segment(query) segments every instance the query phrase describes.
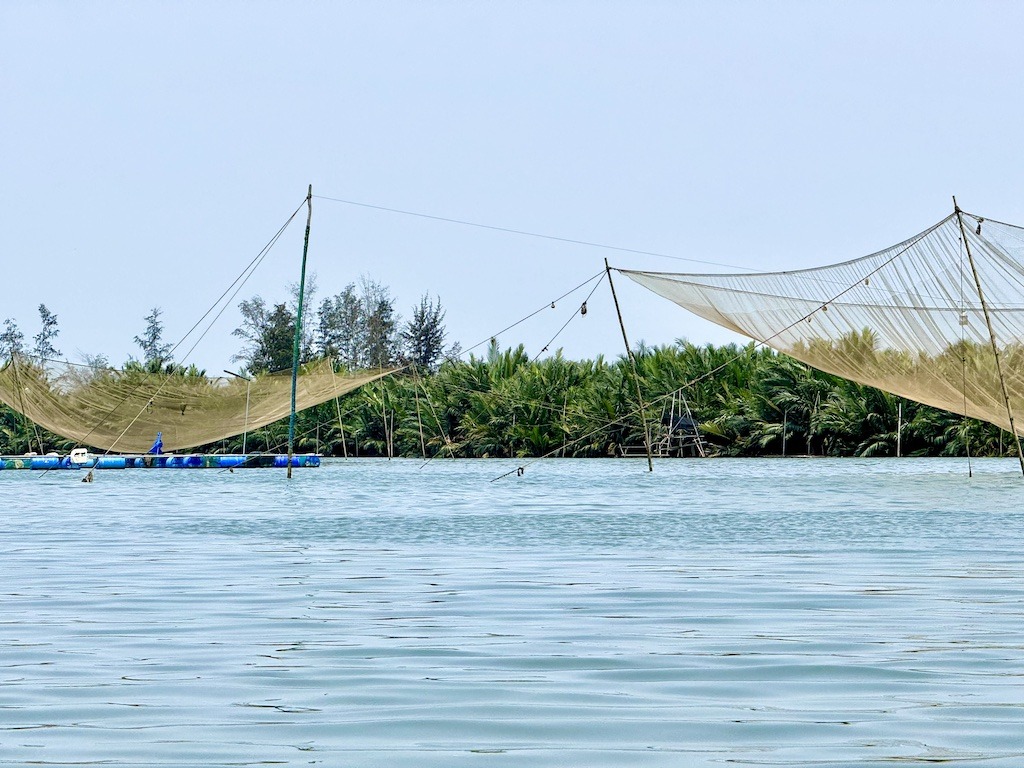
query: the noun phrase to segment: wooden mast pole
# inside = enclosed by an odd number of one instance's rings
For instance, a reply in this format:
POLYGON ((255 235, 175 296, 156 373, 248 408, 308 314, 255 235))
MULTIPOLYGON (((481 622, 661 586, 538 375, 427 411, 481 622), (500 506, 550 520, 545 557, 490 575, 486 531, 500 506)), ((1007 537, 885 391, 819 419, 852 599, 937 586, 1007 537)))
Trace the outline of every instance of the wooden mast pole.
POLYGON ((312 188, 310 183, 306 200, 308 209, 304 240, 296 318, 296 326, 293 347, 290 414, 289 423, 287 463, 287 479, 292 479, 292 463, 294 452, 294 441, 296 414, 296 402, 297 380, 302 334, 302 320, 305 278, 312 209, 312 188))
POLYGON ((897 458, 901 458, 901 444, 902 422, 902 398, 900 398, 898 402, 898 418, 896 440, 896 452, 897 458))
POLYGON ((1015 439, 1022 475, 1024 475, 1024 452, 1022 448, 1020 438, 1015 428, 1014 417, 1004 377, 996 338, 989 311, 984 296, 979 276, 966 234, 961 211, 954 196, 953 200, 955 213, 957 217, 962 238, 970 265, 989 334, 992 349, 1011 432, 1015 439))
POLYGON ((644 430, 644 435, 649 471, 653 472, 651 440, 646 414, 646 410, 641 390, 638 372, 634 356, 629 343, 614 285, 608 260, 605 259, 606 272, 611 290, 625 347, 632 371, 644 430))

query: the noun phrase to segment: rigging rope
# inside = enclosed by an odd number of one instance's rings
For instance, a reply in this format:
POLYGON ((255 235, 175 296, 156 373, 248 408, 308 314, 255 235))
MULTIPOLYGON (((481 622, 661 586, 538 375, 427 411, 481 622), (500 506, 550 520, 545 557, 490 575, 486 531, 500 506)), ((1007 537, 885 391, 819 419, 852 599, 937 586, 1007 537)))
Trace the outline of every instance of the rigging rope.
MULTIPOLYGON (((754 339, 750 348, 771 347, 771 342, 791 330, 810 320, 812 316, 821 310, 827 311, 827 306, 837 301, 866 282, 893 263, 923 238, 954 218, 956 214, 951 214, 937 224, 903 243, 890 257, 870 271, 858 277, 856 281, 847 285, 837 293, 822 301, 814 308, 774 333, 762 339, 754 339)), ((698 376, 683 383, 681 388, 690 387, 712 376, 743 357, 745 353, 740 353, 698 376)), ((567 445, 574 445, 598 433, 621 419, 610 421, 567 445)), ((530 461, 524 467, 536 461, 552 457, 560 449, 555 449, 530 461)), ((672 396, 672 391, 653 398, 652 405, 672 396)), ((642 406, 638 406, 624 418, 630 418, 643 412, 642 406)), ((494 478, 491 482, 511 475, 515 471, 494 478)), ((619 272, 629 276, 629 271, 614 267, 619 272)))
POLYGON ((447 223, 524 236, 577 245, 640 255, 650 256, 706 265, 754 271, 752 268, 712 261, 702 260, 643 250, 557 236, 500 226, 489 225, 475 222, 417 212, 333 197, 314 195, 315 198, 347 205, 447 223))
POLYGON ((540 355, 548 351, 551 345, 577 316, 585 316, 587 311, 587 304, 603 281, 606 275, 602 275, 601 279, 594 286, 583 302, 579 309, 578 308, 542 348, 533 359, 535 361, 539 359, 540 355))
MULTIPOLYGON (((304 205, 305 200, 286 221, 213 304, 183 337, 168 351, 168 360, 172 357, 177 349, 230 292, 232 287, 237 286, 228 301, 233 299, 259 266, 304 205)), ((126 402, 156 374, 147 373, 143 379, 118 402, 99 418, 79 442, 88 443, 88 439, 126 402)), ((226 301, 224 306, 188 351, 182 359, 182 364, 188 358, 225 310, 228 305, 226 301)), ((141 409, 115 441, 115 445, 138 419, 143 414, 141 409)), ((161 392, 170 380, 172 374, 165 374, 162 382, 152 397, 161 392)), ((113 450, 113 446, 106 449, 104 455, 108 455, 113 450)), ((151 408, 152 396, 148 401, 151 408)))
POLYGON ((962 237, 959 242, 959 274, 960 308, 961 315, 959 320, 960 326, 960 348, 962 367, 962 383, 963 415, 961 426, 964 436, 967 457, 968 473, 969 478, 973 477, 973 471, 970 447, 970 436, 967 400, 967 364, 966 341, 966 317, 964 283, 964 269, 963 258, 964 242, 962 237))
POLYGON ((604 277, 606 271, 602 270, 560 296, 494 334, 468 348, 461 350, 460 355, 454 358, 448 358, 449 360, 456 359, 484 345, 492 342, 500 336, 544 311, 555 308, 558 302, 579 290, 593 281, 604 277))

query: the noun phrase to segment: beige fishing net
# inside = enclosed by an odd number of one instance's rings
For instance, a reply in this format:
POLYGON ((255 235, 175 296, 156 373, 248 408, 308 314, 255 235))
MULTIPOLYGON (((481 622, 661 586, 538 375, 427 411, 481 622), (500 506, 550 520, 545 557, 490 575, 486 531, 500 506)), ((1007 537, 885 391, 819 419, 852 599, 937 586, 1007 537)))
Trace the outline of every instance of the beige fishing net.
POLYGON ((629 278, 704 318, 764 343, 818 369, 918 401, 1011 429, 1003 385, 1020 435, 1024 420, 1024 228, 985 219, 965 212, 956 212, 919 235, 877 253, 840 264, 796 271, 754 274, 676 274, 621 270, 629 278))
MULTIPOLYGON (((87 446, 128 453, 145 452, 152 447, 159 431, 162 435, 164 453, 213 442, 270 424, 290 415, 291 371, 255 376, 249 382, 239 378, 209 378, 199 375, 148 373, 142 369, 123 371, 74 365, 40 365, 29 358, 17 354, 0 371, 0 401, 50 431, 87 446)), ((296 410, 305 409, 332 399, 393 372, 389 370, 352 373, 335 373, 330 361, 325 359, 301 367, 297 385, 296 410)))

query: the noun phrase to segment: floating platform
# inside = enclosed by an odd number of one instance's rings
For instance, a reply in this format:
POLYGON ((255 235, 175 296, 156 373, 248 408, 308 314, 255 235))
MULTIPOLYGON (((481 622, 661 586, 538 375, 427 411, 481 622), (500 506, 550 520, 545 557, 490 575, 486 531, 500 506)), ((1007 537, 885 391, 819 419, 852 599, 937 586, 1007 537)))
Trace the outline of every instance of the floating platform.
MULTIPOLYGON (((75 451, 73 455, 38 455, 0 456, 0 470, 120 469, 219 469, 284 468, 288 466, 287 454, 212 454, 120 455, 85 454, 75 451)), ((322 459, 318 454, 294 454, 291 463, 291 467, 319 467, 322 459)))

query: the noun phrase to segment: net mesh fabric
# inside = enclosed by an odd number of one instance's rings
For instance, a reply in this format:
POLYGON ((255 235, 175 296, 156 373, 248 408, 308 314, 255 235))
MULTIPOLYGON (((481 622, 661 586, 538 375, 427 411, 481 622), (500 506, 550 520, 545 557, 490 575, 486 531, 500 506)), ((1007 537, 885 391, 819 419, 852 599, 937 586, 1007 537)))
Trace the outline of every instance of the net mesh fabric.
MULTIPOLYGON (((170 375, 72 365, 41 365, 24 356, 16 355, 0 371, 0 400, 48 430, 79 443, 110 451, 145 452, 152 446, 157 433, 161 431, 165 453, 214 442, 275 422, 290 415, 291 371, 254 376, 249 384, 246 380, 176 374, 170 375)), ((296 409, 301 410, 328 401, 393 372, 389 370, 336 374, 329 360, 323 359, 301 367, 296 394, 296 409)))
POLYGON ((704 318, 763 343, 823 371, 941 408, 1011 429, 983 306, 987 308, 1000 358, 1003 377, 1019 433, 1024 412, 1024 229, 965 213, 953 214, 913 238, 874 254, 835 265, 797 271, 753 274, 684 274, 621 270, 632 280, 704 318))

